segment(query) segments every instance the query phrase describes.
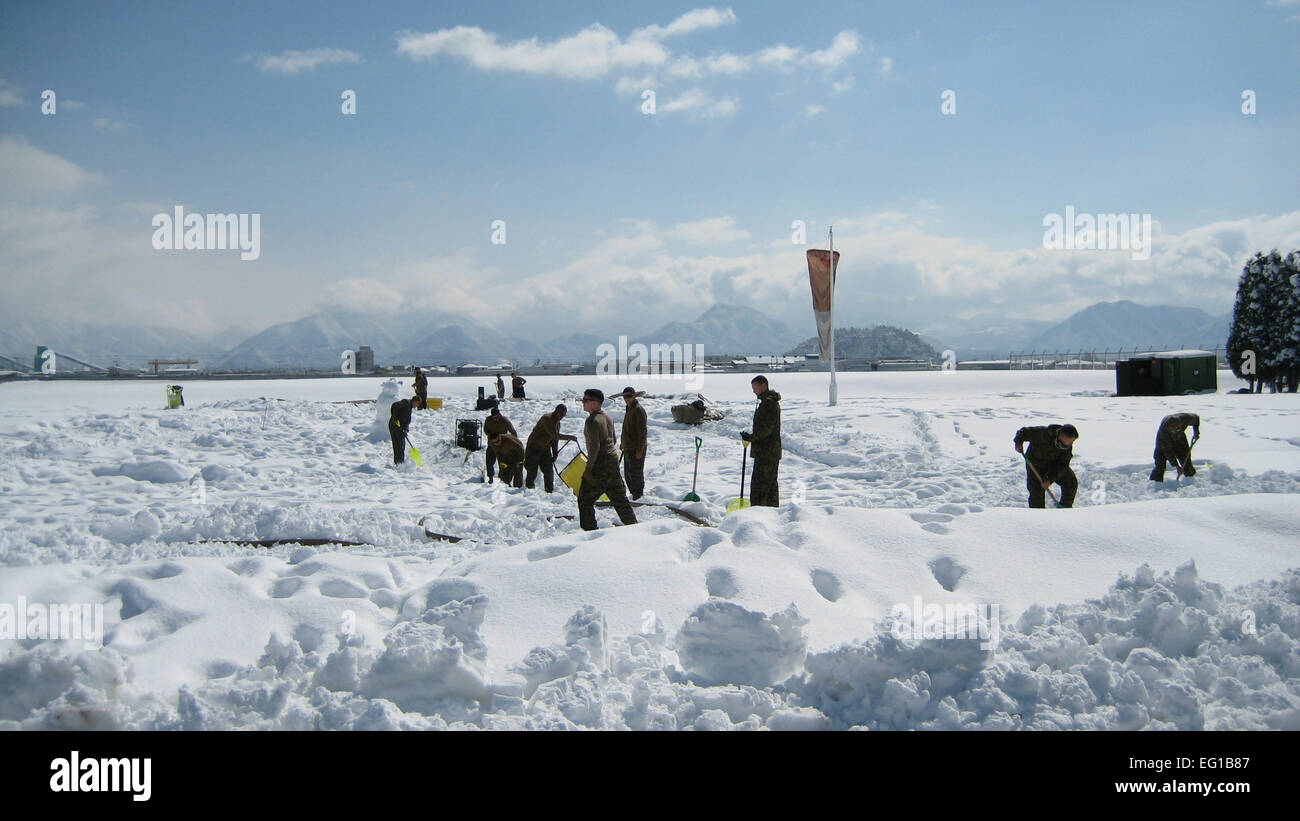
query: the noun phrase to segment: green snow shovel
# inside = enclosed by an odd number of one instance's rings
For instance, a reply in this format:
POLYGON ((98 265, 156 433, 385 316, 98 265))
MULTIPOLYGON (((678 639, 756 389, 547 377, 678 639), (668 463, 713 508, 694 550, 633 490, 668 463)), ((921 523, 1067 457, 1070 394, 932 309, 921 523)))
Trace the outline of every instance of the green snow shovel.
POLYGON ((702 501, 696 491, 696 483, 698 472, 698 465, 699 453, 702 443, 702 439, 696 435, 695 440, 696 453, 695 454, 695 465, 693 475, 692 489, 683 499, 684 502, 697 502, 702 501))
POLYGON ((744 488, 749 442, 744 442, 744 448, 742 458, 742 471, 741 494, 739 498, 735 498, 729 501, 726 508, 728 514, 737 510, 750 507, 751 505, 750 501, 744 498, 744 488))
MULTIPOLYGON (((1027 454, 1022 453, 1021 455, 1033 474, 1038 480, 1040 483, 1044 481, 1039 473, 1029 460, 1027 454)), ((1049 487, 1045 488, 1046 493, 1051 497, 1055 507, 1060 508, 1060 501, 1052 491, 1049 487)))

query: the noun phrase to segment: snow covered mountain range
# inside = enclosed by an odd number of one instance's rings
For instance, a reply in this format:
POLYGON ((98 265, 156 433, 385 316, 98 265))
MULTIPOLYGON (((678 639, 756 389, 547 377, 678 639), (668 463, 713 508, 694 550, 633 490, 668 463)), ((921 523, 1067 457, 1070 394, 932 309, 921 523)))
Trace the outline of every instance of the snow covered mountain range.
MULTIPOLYGON (((0 354, 30 364, 37 344, 104 367, 143 367, 149 359, 196 359, 201 369, 262 370, 335 367, 342 351, 369 344, 379 365, 414 363, 455 365, 465 362, 493 363, 505 359, 525 364, 594 362, 600 344, 617 344, 617 338, 579 332, 567 333, 564 327, 493 327, 454 312, 385 314, 333 310, 320 312, 250 334, 238 326, 208 338, 173 328, 146 328, 23 321, 0 328, 0 354)), ((1056 324, 983 315, 966 320, 947 320, 915 331, 936 350, 953 349, 963 358, 1000 357, 1017 350, 1101 350, 1135 346, 1176 347, 1221 345, 1226 340, 1230 315, 1212 316, 1202 310, 1169 306, 1143 306, 1127 301, 1096 304, 1056 324)), ((794 329, 764 313, 748 307, 717 304, 690 322, 673 322, 653 330, 628 328, 628 342, 702 344, 706 356, 784 353, 804 341, 812 327, 794 329)), ((886 352, 881 356, 906 356, 908 351, 886 352)))

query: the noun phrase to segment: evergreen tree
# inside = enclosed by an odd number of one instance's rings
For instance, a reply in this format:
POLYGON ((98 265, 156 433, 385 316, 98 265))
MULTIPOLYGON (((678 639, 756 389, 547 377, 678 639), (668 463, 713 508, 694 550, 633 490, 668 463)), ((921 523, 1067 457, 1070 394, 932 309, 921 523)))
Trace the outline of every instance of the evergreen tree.
POLYGON ((1227 356, 1235 376, 1247 380, 1252 392, 1257 392, 1262 385, 1260 370, 1261 366, 1263 337, 1262 307, 1260 303, 1264 280, 1265 257, 1259 252, 1244 266, 1239 280, 1229 338, 1227 342, 1227 356))
POLYGON ((1266 382, 1273 391, 1284 390, 1295 392, 1300 381, 1300 253, 1294 251, 1283 258, 1275 248, 1267 255, 1258 252, 1244 267, 1239 283, 1227 347, 1229 360, 1234 374, 1248 381, 1253 391, 1260 392, 1266 382), (1255 373, 1245 370, 1254 363, 1255 373))

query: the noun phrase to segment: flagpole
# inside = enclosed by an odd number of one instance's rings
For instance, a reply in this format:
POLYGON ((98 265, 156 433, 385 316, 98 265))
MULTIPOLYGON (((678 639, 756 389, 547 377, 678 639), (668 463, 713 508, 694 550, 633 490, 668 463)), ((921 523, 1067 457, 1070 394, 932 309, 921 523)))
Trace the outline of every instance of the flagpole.
POLYGON ((831 297, 830 312, 830 371, 829 406, 837 406, 837 390, 835 364, 834 315, 834 290, 836 269, 833 246, 833 225, 828 234, 830 276, 830 293, 831 297))

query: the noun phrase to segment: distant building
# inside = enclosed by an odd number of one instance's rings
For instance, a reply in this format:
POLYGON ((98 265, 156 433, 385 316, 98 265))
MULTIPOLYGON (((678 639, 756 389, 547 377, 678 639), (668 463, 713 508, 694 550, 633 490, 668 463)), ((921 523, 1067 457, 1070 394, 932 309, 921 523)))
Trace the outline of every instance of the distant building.
POLYGON ((374 353, 370 346, 360 346, 356 354, 356 369, 357 373, 371 373, 375 371, 374 353))

